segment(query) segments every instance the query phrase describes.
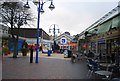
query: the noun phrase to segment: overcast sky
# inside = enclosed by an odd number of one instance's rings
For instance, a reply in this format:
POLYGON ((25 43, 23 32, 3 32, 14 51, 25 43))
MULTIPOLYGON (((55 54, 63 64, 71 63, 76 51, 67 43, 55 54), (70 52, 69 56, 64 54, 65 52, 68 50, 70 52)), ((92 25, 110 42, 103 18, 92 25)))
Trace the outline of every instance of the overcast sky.
MULTIPOLYGON (((56 28, 60 27, 59 28, 61 33, 65 33, 63 32, 67 31, 71 33, 71 35, 75 35, 80 33, 95 22, 118 5, 119 0, 53 0, 54 6, 55 4, 55 9, 52 11, 48 8, 50 4, 50 1, 44 4, 44 11, 46 12, 41 15, 40 16, 40 28, 44 29, 48 34, 50 34, 49 31, 50 25, 51 27, 52 28, 53 28, 52 24, 56 24, 56 28)), ((29 2, 31 7, 31 11, 34 15, 37 19, 37 10, 36 6, 31 2, 29 2)), ((37 27, 37 20, 36 18, 36 21, 32 23, 35 25, 33 26, 34 28, 37 27)))

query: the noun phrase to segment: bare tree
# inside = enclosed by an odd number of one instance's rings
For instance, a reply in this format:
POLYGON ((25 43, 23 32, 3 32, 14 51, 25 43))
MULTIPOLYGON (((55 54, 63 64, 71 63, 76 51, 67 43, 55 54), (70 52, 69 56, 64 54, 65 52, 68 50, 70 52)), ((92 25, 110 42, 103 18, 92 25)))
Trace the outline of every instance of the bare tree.
POLYGON ((19 30, 22 25, 27 24, 28 19, 29 20, 33 20, 32 19, 30 15, 30 13, 28 9, 23 6, 25 5, 21 2, 5 2, 1 5, 2 7, 2 13, 0 13, 2 17, 2 23, 6 24, 10 29, 11 31, 10 32, 14 41, 14 47, 13 58, 16 58, 17 56, 17 46, 19 38, 19 30), (14 28, 15 28, 19 29, 17 31, 17 33, 15 33, 14 28), (11 25, 8 25, 9 24, 11 25))

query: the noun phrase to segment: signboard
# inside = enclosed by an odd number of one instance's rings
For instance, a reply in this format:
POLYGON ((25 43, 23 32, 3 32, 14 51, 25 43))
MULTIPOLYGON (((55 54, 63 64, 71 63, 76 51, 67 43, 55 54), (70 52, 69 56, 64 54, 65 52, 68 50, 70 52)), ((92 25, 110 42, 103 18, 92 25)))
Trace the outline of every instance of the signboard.
POLYGON ((66 38, 62 38, 61 41, 61 43, 66 43, 67 42, 66 38))
MULTIPOLYGON (((10 50, 14 50, 14 40, 12 39, 8 39, 8 47, 10 50)), ((18 40, 17 48, 19 51, 22 47, 22 44, 24 40, 18 40)))

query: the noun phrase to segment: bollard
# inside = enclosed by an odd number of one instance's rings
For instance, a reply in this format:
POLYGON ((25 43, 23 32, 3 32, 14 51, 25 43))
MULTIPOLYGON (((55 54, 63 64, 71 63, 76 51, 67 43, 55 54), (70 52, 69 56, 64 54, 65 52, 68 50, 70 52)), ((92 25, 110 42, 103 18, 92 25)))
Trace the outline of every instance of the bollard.
POLYGON ((48 56, 50 56, 50 51, 48 49, 48 56))
POLYGON ((33 63, 33 46, 31 46, 30 51, 30 63, 33 63))

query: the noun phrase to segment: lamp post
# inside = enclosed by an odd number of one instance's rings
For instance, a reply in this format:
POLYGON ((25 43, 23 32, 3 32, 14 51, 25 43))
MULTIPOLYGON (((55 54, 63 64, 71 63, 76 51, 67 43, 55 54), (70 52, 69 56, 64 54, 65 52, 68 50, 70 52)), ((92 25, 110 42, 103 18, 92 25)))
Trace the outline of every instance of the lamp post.
POLYGON ((54 50, 53 50, 55 53, 55 44, 56 46, 55 35, 57 29, 59 34, 60 30, 59 32, 60 29, 58 28, 54 28, 59 25, 53 24, 49 27, 55 26, 54 27, 49 29, 49 33, 50 33, 52 29, 53 31, 54 37, 53 42, 54 40, 54 50))
MULTIPOLYGON (((37 0, 34 0, 33 3, 38 4, 38 16, 37 27, 37 31, 36 35, 37 33, 36 40, 37 38, 36 47, 36 56, 35 63, 38 63, 38 59, 39 47, 39 38, 40 28, 39 30, 40 24, 40 13, 44 13, 43 7, 44 3, 47 3, 42 1, 44 0, 42 0, 40 3, 40 0, 36 1, 37 0)), ((53 0, 49 0, 47 1, 51 1, 51 3, 49 7, 52 11, 55 7, 53 4, 53 0)))

